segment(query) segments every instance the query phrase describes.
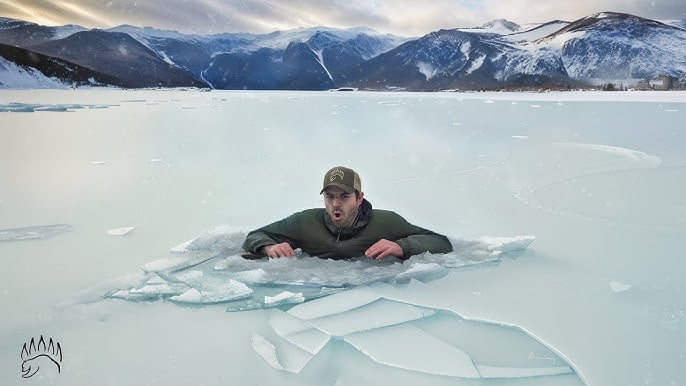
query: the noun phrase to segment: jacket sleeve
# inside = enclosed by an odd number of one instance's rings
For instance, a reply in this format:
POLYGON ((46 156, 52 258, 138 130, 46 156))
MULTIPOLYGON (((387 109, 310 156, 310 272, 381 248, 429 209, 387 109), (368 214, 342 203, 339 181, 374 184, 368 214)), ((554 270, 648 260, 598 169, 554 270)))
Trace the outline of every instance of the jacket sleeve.
POLYGON ((290 244, 293 249, 297 249, 301 231, 301 213, 296 213, 286 218, 280 220, 248 233, 243 244, 243 249, 247 252, 255 254, 261 254, 260 249, 265 246, 287 242, 290 244))
POLYGON ((453 251, 452 245, 447 237, 426 229, 414 225, 409 223, 405 219, 398 215, 399 219, 399 224, 403 229, 402 231, 403 237, 393 240, 400 245, 404 252, 403 258, 408 259, 406 258, 426 252, 435 253, 448 253, 453 251))

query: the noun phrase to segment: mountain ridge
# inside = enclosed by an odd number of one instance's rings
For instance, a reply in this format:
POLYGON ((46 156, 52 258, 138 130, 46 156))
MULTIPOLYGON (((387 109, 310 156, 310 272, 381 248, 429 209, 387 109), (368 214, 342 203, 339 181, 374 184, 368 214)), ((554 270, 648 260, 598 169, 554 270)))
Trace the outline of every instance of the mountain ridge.
POLYGON ((109 84, 124 87, 201 87, 224 89, 275 89, 318 90, 341 87, 427 91, 450 89, 473 89, 552 85, 559 87, 575 87, 583 83, 592 84, 625 79, 629 82, 664 75, 679 78, 686 72, 686 31, 678 20, 665 23, 632 15, 613 12, 600 12, 570 22, 558 20, 523 27, 506 19, 496 19, 479 27, 443 29, 415 38, 407 38, 378 32, 365 26, 346 29, 323 27, 302 28, 265 34, 229 33, 208 35, 186 34, 175 31, 123 25, 105 30, 87 30, 78 26, 47 27, 8 18, 0 18, 0 43, 57 58, 83 67, 116 81, 109 84))

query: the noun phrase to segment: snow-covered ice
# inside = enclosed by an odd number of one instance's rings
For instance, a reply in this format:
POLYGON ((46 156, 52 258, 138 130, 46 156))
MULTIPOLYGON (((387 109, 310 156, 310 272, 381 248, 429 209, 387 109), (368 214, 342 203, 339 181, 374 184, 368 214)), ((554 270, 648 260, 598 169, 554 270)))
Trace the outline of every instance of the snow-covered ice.
POLYGON ((128 227, 124 227, 116 228, 108 230, 107 231, 106 233, 111 236, 122 236, 126 235, 132 231, 135 227, 129 226, 128 227))
POLYGON ((84 90, 4 90, 0 98, 0 283, 0 385, 21 383, 20 349, 30 336, 50 335, 59 341, 64 353, 64 372, 42 375, 55 384, 199 384, 326 385, 383 384, 480 385, 678 385, 685 379, 686 307, 684 292, 683 230, 686 226, 686 137, 683 132, 686 96, 683 92, 453 93, 216 92, 84 90), (330 261, 300 254, 294 259, 244 260, 239 249, 247 231, 301 209, 322 206, 320 174, 336 163, 359 170, 366 196, 376 208, 395 210, 411 222, 448 235, 456 250, 446 255, 421 254, 406 261, 330 261), (122 239, 104 233, 115 224, 135 224, 135 233, 122 239))

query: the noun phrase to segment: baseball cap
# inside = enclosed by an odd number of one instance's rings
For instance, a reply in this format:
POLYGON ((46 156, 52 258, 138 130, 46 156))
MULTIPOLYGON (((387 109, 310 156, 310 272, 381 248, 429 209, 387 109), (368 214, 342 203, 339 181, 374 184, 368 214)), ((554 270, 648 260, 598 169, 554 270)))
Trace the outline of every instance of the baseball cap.
POLYGON ((361 181, 357 172, 349 168, 341 166, 336 166, 328 171, 324 176, 323 187, 319 194, 323 193, 326 188, 333 186, 337 187, 348 193, 352 193, 356 191, 361 191, 361 181))

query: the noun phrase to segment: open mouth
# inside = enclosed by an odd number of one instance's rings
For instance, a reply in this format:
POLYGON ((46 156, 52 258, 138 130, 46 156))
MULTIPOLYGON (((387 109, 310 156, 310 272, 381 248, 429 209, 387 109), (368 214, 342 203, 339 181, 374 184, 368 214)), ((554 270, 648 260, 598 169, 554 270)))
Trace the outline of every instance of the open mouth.
POLYGON ((340 220, 342 217, 342 213, 338 211, 335 211, 333 214, 334 221, 335 220, 340 220))

